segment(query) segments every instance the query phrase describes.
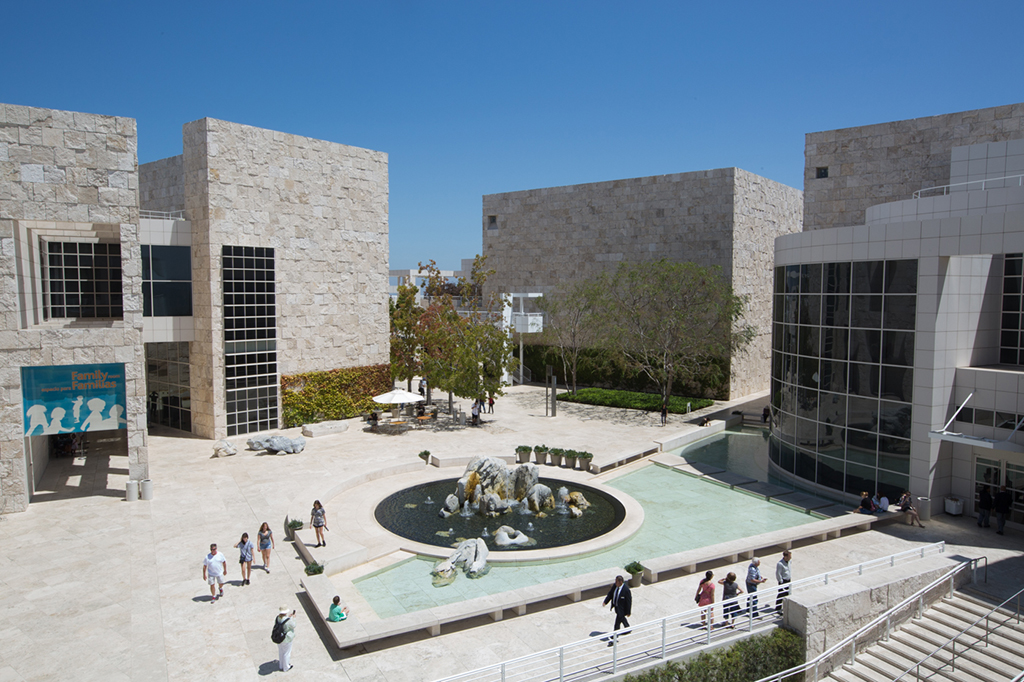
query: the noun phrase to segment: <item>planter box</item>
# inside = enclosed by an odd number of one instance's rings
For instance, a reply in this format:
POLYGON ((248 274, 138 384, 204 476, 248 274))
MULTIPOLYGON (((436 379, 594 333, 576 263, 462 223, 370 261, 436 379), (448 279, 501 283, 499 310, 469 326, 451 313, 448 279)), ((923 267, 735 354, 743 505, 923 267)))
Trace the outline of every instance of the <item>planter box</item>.
POLYGON ((549 453, 550 464, 557 467, 561 466, 562 460, 562 455, 554 455, 549 453))
POLYGON ((567 458, 569 457, 565 458, 566 467, 570 469, 575 469, 577 458, 567 458))
POLYGON ((530 452, 517 452, 517 459, 518 463, 525 463, 529 462, 530 458, 530 452))
POLYGON ((959 499, 946 497, 944 501, 945 513, 952 515, 959 516, 963 514, 963 501, 959 499))
POLYGON ((539 453, 535 452, 534 455, 536 464, 543 465, 547 463, 548 455, 548 451, 544 451, 539 453))
POLYGON ((643 573, 638 573, 634 574, 630 574, 629 585, 632 588, 636 588, 641 586, 642 581, 643 573))

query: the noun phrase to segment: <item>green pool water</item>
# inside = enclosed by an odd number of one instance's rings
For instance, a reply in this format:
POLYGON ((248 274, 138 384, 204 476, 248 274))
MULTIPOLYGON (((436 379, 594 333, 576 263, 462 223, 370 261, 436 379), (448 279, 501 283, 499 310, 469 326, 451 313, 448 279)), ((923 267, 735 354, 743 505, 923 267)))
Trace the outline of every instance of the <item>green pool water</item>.
POLYGON ((492 565, 489 574, 472 581, 461 574, 451 585, 438 588, 432 586, 430 572, 436 560, 413 559, 355 581, 355 586, 379 617, 384 618, 538 584, 598 570, 620 568, 631 561, 647 559, 813 522, 817 517, 697 479, 659 466, 649 466, 612 480, 608 485, 634 497, 644 508, 645 520, 637 534, 625 543, 598 554, 535 565, 492 565))

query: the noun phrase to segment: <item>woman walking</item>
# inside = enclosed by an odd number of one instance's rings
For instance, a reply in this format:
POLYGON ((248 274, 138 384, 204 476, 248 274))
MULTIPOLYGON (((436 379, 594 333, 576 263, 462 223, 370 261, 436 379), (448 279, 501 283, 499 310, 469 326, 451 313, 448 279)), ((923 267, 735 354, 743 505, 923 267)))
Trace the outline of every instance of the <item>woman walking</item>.
POLYGON ((310 522, 314 529, 316 534, 317 543, 314 547, 326 546, 324 531, 328 530, 327 523, 326 512, 319 500, 315 500, 313 506, 311 513, 311 518, 310 522))
POLYGON ((269 560, 271 550, 275 548, 272 532, 267 522, 263 522, 258 532, 258 544, 263 560, 263 569, 269 574, 269 560))
POLYGON ((715 584, 713 580, 714 576, 713 572, 708 570, 698 586, 696 597, 697 603, 699 607, 709 607, 706 609, 702 608, 701 613, 701 619, 702 625, 706 624, 706 618, 710 618, 710 623, 713 627, 714 619, 714 611, 713 607, 715 595, 715 584))
POLYGON ((239 542, 234 546, 240 550, 240 557, 239 562, 241 567, 242 581, 242 585, 249 585, 251 576, 251 566, 253 558, 253 552, 255 548, 247 533, 243 533, 239 542))
POLYGON ((733 619, 739 610, 739 605, 737 601, 730 603, 726 603, 731 599, 743 593, 737 582, 735 573, 729 572, 725 578, 719 581, 719 584, 723 585, 723 602, 726 602, 723 607, 723 621, 727 621, 728 627, 733 628, 733 619))

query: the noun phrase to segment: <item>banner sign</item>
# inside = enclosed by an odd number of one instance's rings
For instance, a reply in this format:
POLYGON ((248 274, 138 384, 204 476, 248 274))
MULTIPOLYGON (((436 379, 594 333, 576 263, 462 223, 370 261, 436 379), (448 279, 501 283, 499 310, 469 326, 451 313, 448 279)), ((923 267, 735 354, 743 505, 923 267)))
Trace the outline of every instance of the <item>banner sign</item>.
POLYGON ((126 409, 125 367, 123 363, 28 367, 21 368, 25 436, 78 432, 89 432, 127 428, 126 409))

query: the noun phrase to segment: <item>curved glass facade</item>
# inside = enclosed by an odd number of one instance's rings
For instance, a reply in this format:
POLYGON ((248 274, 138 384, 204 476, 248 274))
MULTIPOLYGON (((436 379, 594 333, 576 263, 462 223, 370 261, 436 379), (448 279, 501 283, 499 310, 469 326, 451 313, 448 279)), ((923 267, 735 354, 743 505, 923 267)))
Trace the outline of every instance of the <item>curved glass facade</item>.
POLYGON ((771 404, 770 460, 783 470, 814 483, 848 493, 880 490, 892 500, 909 487, 917 281, 917 260, 810 263, 775 268, 771 404))

